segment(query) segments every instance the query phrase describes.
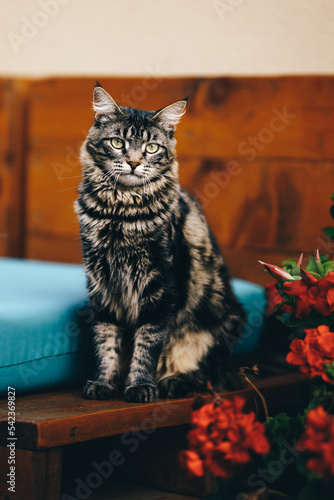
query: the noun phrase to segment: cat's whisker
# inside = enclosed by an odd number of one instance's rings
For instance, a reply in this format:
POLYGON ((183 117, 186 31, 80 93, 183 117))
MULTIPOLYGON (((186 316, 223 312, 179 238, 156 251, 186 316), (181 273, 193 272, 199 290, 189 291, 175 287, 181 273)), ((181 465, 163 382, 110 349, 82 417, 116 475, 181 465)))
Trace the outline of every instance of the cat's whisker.
POLYGON ((114 188, 113 193, 115 197, 115 194, 117 183, 121 174, 119 174, 115 180, 114 183, 114 188))
POLYGON ((174 183, 164 175, 159 173, 160 172, 155 172, 155 174, 154 175, 160 179, 163 179, 166 184, 173 187, 174 183))
POLYGON ((78 189, 78 185, 77 185, 67 188, 56 190, 52 191, 55 192, 59 192, 68 191, 74 189, 78 189))
POLYGON ((69 177, 65 176, 67 177, 63 177, 59 178, 62 180, 60 181, 71 179, 81 178, 82 180, 82 175, 77 175, 79 176, 73 176, 69 177))
POLYGON ((147 180, 151 187, 151 191, 152 191, 151 193, 154 200, 156 201, 156 197, 154 193, 153 187, 151 181, 147 175, 147 178, 146 176, 147 180))

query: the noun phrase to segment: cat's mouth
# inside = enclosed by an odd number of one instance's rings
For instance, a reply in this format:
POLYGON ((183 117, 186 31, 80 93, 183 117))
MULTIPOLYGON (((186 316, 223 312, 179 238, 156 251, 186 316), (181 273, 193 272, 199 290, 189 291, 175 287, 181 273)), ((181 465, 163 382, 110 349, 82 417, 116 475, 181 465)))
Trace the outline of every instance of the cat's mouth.
POLYGON ((125 173, 120 175, 119 180, 118 180, 120 184, 128 186, 143 185, 145 182, 145 177, 139 174, 130 172, 132 173, 125 173))

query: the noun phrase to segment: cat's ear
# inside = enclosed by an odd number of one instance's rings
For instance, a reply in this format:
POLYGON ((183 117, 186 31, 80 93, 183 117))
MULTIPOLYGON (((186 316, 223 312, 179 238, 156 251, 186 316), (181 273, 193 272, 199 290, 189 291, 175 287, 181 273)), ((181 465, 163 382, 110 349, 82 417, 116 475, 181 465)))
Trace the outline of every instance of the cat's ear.
POLYGON ((93 98, 93 106, 95 113, 95 120, 99 120, 107 115, 115 115, 119 114, 123 115, 123 112, 111 96, 105 91, 101 85, 97 81, 97 83, 94 89, 93 98))
POLYGON ((175 131, 176 126, 180 119, 184 114, 186 110, 187 98, 176 102, 156 112, 156 114, 151 118, 154 120, 159 120, 165 128, 169 128, 175 131))

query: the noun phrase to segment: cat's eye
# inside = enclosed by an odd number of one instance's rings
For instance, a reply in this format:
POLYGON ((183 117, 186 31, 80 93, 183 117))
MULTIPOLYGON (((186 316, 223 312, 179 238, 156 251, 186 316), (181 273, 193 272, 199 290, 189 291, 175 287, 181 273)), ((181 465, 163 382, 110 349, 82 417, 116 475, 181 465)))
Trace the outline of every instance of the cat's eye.
POLYGON ((154 143, 150 143, 146 145, 146 150, 147 152, 152 154, 157 152, 159 148, 159 145, 154 143))
POLYGON ((116 138, 112 138, 111 141, 112 146, 116 149, 120 149, 124 147, 124 141, 123 141, 120 139, 116 138))

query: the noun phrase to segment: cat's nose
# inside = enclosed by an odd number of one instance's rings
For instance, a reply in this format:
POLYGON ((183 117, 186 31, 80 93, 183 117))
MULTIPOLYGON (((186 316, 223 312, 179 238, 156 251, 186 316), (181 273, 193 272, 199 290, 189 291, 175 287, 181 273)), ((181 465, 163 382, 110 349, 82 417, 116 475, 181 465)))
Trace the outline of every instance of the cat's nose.
POLYGON ((137 162, 128 161, 127 163, 130 165, 133 170, 141 163, 137 162))

